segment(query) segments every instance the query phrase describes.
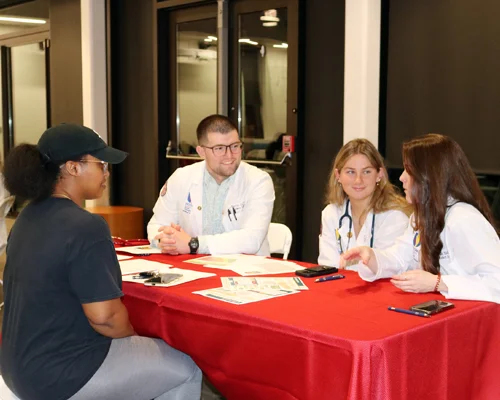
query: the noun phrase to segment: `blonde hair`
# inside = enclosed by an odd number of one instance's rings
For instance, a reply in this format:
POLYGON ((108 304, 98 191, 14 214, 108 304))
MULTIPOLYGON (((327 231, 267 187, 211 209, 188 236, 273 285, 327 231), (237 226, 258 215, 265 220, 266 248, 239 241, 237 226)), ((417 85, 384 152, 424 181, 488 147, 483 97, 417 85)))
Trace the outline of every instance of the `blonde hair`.
POLYGON ((354 139, 343 146, 338 153, 334 161, 330 175, 326 193, 326 203, 342 206, 346 200, 347 196, 342 187, 335 174, 335 170, 341 171, 347 162, 352 156, 360 154, 366 156, 370 163, 378 172, 382 171, 381 178, 376 187, 370 202, 369 208, 363 212, 363 215, 372 209, 375 214, 391 210, 398 210, 403 212, 407 215, 411 214, 412 208, 401 195, 396 192, 396 188, 389 182, 387 173, 382 156, 371 142, 365 139, 354 139))

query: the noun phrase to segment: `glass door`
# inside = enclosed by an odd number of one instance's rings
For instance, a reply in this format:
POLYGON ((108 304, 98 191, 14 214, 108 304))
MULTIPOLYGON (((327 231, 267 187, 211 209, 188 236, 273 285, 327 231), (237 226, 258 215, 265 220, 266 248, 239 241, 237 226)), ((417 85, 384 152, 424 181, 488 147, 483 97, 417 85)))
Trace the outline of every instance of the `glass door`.
POLYGON ((159 63, 160 67, 159 80, 159 125, 160 147, 164 149, 168 159, 160 167, 160 188, 172 172, 177 168, 199 160, 196 150, 197 143, 196 130, 197 125, 204 117, 217 112, 217 42, 217 29, 216 6, 205 6, 173 11, 162 10, 159 14, 159 63))
POLYGON ((296 201, 297 197, 297 159, 294 153, 289 160, 282 150, 284 136, 297 136, 297 78, 298 62, 297 58, 298 44, 298 2, 294 0, 255 0, 233 2, 230 17, 231 44, 232 56, 230 72, 230 116, 238 125, 245 147, 245 161, 255 165, 269 173, 273 180, 276 196, 272 221, 287 224, 295 235, 297 231, 296 201))

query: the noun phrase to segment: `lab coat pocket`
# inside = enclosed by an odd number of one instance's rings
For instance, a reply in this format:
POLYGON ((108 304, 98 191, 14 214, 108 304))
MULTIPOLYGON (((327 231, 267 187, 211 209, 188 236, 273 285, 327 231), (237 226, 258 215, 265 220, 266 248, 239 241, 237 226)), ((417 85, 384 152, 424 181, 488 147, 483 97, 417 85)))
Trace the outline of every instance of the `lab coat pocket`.
POLYGON ((244 203, 240 203, 236 204, 230 204, 224 211, 224 226, 228 229, 232 230, 240 227, 240 223, 243 218, 244 203))

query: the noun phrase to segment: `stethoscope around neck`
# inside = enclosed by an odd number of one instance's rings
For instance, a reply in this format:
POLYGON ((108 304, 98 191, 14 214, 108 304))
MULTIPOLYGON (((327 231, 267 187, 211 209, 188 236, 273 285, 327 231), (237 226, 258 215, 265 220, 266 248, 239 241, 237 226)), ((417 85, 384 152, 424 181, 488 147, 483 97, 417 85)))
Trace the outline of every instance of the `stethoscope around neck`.
MULTIPOLYGON (((344 214, 340 218, 338 224, 338 228, 336 231, 336 238, 338 245, 339 254, 343 254, 344 250, 342 244, 342 238, 340 234, 340 230, 342 227, 344 218, 347 218, 349 222, 349 230, 347 234, 348 239, 346 251, 349 249, 350 240, 353 235, 352 230, 353 222, 352 218, 349 214, 349 210, 350 200, 347 200, 344 214)), ((375 213, 373 213, 372 219, 371 230, 370 247, 373 248, 374 237, 375 223, 375 213)))

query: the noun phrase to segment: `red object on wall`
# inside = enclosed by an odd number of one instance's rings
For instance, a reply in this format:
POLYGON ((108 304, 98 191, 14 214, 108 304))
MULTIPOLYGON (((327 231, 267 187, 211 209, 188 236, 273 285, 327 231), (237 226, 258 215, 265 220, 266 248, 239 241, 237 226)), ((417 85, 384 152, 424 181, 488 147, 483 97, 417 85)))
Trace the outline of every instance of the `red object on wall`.
POLYGON ((291 152, 295 152, 295 136, 288 135, 284 135, 286 136, 283 136, 282 149, 283 152, 287 153, 291 152))

